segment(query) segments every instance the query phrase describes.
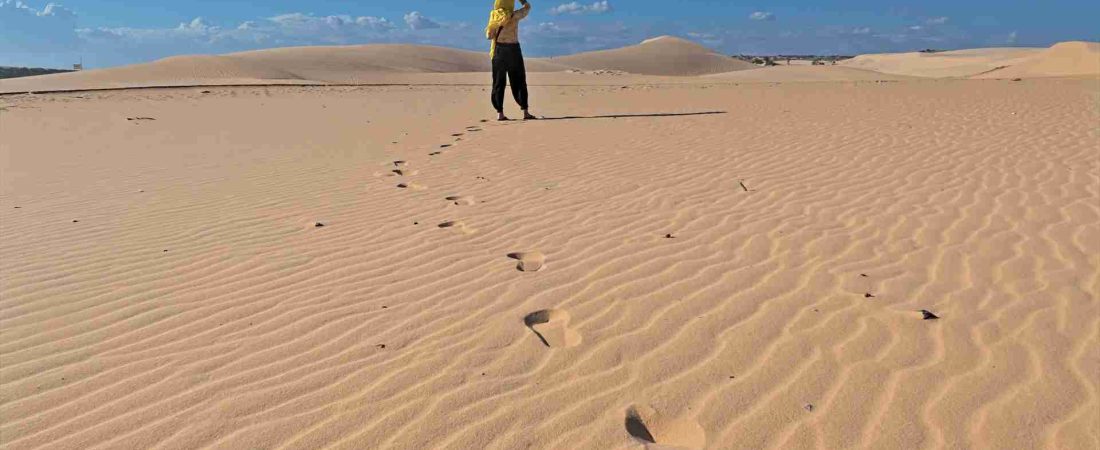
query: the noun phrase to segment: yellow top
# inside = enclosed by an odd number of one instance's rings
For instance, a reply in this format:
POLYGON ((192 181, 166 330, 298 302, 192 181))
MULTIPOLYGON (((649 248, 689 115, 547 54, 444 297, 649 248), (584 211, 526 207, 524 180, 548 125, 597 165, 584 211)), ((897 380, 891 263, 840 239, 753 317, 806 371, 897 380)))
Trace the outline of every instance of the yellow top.
POLYGON ((518 43, 518 23, 527 16, 531 8, 530 3, 518 10, 514 10, 514 0, 496 0, 486 28, 486 38, 492 41, 490 57, 495 55, 496 42, 505 43, 518 43))

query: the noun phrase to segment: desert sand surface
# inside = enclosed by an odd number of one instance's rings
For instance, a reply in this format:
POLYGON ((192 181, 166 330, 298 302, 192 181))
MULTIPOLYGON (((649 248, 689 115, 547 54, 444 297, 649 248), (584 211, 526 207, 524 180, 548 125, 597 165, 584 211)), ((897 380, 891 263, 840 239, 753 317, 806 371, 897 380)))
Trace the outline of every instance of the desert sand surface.
MULTIPOLYGON (((123 88, 240 85, 408 84, 483 84, 491 63, 487 53, 420 45, 374 44, 355 46, 308 47, 282 48, 212 56, 178 56, 143 64, 46 76, 0 80, 0 93, 49 92, 123 88)), ((683 76, 711 74, 756 68, 751 64, 715 53, 698 44, 672 37, 661 37, 622 49, 580 54, 559 58, 528 58, 525 65, 531 73, 612 71, 604 77, 593 79, 598 83, 609 83, 608 78, 630 75, 634 85, 644 79, 653 82, 684 82, 683 76), (677 76, 681 80, 667 80, 677 76)), ((552 81, 578 85, 575 77, 559 77, 554 74, 552 81)), ((545 77, 531 81, 544 82, 545 77)), ((579 84, 591 84, 592 79, 579 84)))
POLYGON ((490 122, 487 86, 218 87, 0 96, 0 446, 7 449, 177 448, 517 449, 994 448, 1092 449, 1100 438, 1100 183, 1099 85, 1089 79, 840 81, 817 83, 736 83, 699 76, 685 83, 600 85, 607 76, 557 73, 531 90, 538 122, 490 122))
POLYGON ((861 55, 839 63, 840 65, 891 74, 933 78, 954 77, 967 77, 977 75, 1023 62, 1041 53, 1044 49, 1030 48, 984 48, 928 53, 915 52, 861 55))
MULTIPOLYGON (((677 37, 660 36, 629 47, 550 58, 528 58, 526 64, 532 85, 615 85, 715 83, 719 78, 734 82, 830 81, 894 81, 914 77, 937 78, 1032 78, 1073 76, 1100 79, 1100 44, 1084 42, 1059 43, 1048 49, 1024 48, 971 49, 946 52, 862 55, 835 66, 784 65, 762 68, 677 37)), ((490 63, 486 52, 407 44, 375 44, 371 45, 279 48, 222 55, 177 56, 143 64, 41 76, 0 80, 0 94, 75 92, 95 90, 173 87, 298 85, 302 86, 345 85, 485 85, 490 63)))
POLYGON ((591 52, 559 57, 548 58, 547 61, 565 66, 590 70, 614 70, 644 75, 687 76, 703 75, 753 69, 757 67, 752 64, 717 53, 701 45, 684 39, 668 36, 663 36, 647 40, 637 45, 616 49, 591 52))
POLYGON ((1091 76, 1095 78, 1100 78, 1100 43, 1088 42, 1063 42, 1055 45, 1026 60, 1012 66, 979 75, 975 78, 1031 78, 1044 77, 1091 76))
POLYGON ((781 65, 777 66, 765 67, 752 70, 737 71, 703 76, 714 81, 721 80, 743 82, 777 82, 848 81, 890 81, 911 80, 915 77, 887 74, 874 71, 842 66, 781 65))
POLYGON ((1019 78, 1074 77, 1100 78, 1100 43, 1075 41, 1058 43, 1047 49, 1027 48, 994 48, 962 50, 932 53, 907 53, 862 55, 840 63, 845 66, 892 74, 922 77, 943 78, 947 77, 966 78, 1019 78))

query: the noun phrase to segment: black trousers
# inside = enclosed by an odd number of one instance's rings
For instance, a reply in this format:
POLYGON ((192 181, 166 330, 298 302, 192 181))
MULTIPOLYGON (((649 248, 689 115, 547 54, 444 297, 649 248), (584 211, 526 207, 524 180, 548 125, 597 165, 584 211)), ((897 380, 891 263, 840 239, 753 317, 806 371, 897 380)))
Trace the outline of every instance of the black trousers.
POLYGON ((512 95, 522 110, 528 110, 528 91, 523 57, 520 44, 497 43, 492 63, 493 84, 491 98, 494 108, 499 112, 503 112, 506 83, 510 80, 512 95))

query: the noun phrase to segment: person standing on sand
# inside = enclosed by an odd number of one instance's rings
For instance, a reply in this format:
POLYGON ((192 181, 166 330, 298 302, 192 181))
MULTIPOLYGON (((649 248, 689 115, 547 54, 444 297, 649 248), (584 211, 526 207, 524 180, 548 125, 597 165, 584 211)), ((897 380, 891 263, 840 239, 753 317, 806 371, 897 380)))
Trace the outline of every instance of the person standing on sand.
POLYGON ((510 80, 513 97, 524 112, 524 120, 537 119, 528 110, 528 92, 524 62, 519 41, 519 22, 529 14, 531 6, 527 0, 520 0, 524 7, 515 11, 515 0, 495 0, 486 29, 486 38, 492 41, 491 52, 493 85, 491 95, 492 104, 498 113, 498 120, 503 121, 509 120, 504 113, 504 100, 506 83, 510 80))

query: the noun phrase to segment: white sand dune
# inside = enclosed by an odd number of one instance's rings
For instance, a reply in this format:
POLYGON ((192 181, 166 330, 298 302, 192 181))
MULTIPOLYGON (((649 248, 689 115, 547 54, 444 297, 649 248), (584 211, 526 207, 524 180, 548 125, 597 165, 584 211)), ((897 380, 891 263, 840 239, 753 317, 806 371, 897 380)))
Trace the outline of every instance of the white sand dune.
MULTIPOLYGON (((491 68, 487 53, 420 45, 379 44, 377 45, 279 48, 215 56, 185 56, 115 68, 5 80, 0 80, 0 92, 39 92, 130 87, 259 84, 334 84, 425 83, 447 83, 450 78, 432 77, 438 74, 481 73, 474 79, 477 84, 486 83, 484 74, 491 68)), ((528 58, 526 66, 530 73, 560 72, 572 69, 610 69, 629 72, 635 75, 696 75, 754 68, 751 64, 718 54, 691 42, 671 37, 663 37, 623 49, 589 53, 560 58, 528 58)))
POLYGON ((977 78, 1028 78, 1082 76, 1100 77, 1100 43, 1090 42, 1063 42, 1044 50, 1021 62, 1005 68, 978 75, 977 78))
POLYGON ((890 81, 913 79, 915 77, 888 74, 862 69, 841 66, 781 65, 750 70, 745 70, 709 75, 705 77, 709 79, 731 81, 756 82, 802 82, 825 81, 875 81, 879 80, 890 81))
POLYGON ((845 66, 898 75, 941 78, 947 77, 964 78, 1032 78, 1082 76, 1100 77, 1100 43, 1075 41, 1058 43, 1047 49, 1027 48, 995 48, 975 49, 930 53, 906 53, 861 55, 841 63, 845 66))
POLYGON ((847 65, 755 68, 667 36, 624 49, 530 62, 533 106, 545 121, 490 122, 484 53, 410 46, 313 47, 174 58, 136 66, 0 81, 0 91, 241 83, 271 85, 3 95, 0 102, 0 444, 5 449, 165 448, 608 449, 907 448, 1093 449, 1100 433, 1100 160, 1100 84, 1093 80, 1095 43, 1065 43, 1046 49, 1008 49, 862 57, 847 65), (393 83, 367 86, 284 86, 279 83, 393 83), (1028 82, 917 77, 974 77, 1035 77, 1028 82), (564 68, 636 72, 628 75, 566 72, 564 68))
MULTIPOLYGON (((388 44, 318 47, 297 47, 262 50, 216 56, 185 56, 168 58, 152 62, 121 67, 45 76, 0 80, 0 92, 72 90, 127 87, 256 84, 319 84, 376 83, 394 79, 393 75, 484 72, 490 69, 490 61, 486 53, 431 46, 388 44)), ((528 62, 528 69, 533 72, 564 71, 568 68, 535 59, 528 62)))
POLYGON ((614 70, 646 75, 679 76, 702 75, 752 69, 757 68, 754 65, 716 52, 691 41, 669 36, 664 36, 647 40, 640 44, 618 49, 590 52, 547 59, 551 62, 586 70, 614 70))
MULTIPOLYGON (((661 36, 630 47, 551 58, 528 58, 527 65, 533 83, 558 82, 569 84, 652 83, 692 83, 700 81, 693 76, 714 75, 705 81, 848 81, 899 80, 908 77, 973 77, 990 78, 1100 75, 1100 44, 1081 42, 1059 44, 1049 49, 1002 48, 963 50, 930 54, 918 53, 862 55, 836 66, 780 66, 763 69, 680 38, 661 36), (626 78, 611 75, 604 78, 541 76, 570 70, 626 72, 626 78)), ((231 85, 330 84, 486 84, 490 63, 486 53, 430 46, 390 44, 350 46, 277 48, 216 56, 180 56, 142 64, 107 69, 0 80, 0 93, 41 92, 126 88, 231 85)))
POLYGON ((593 449, 926 448, 1092 449, 1100 435, 1100 189, 1098 83, 1080 79, 1040 79, 1021 84, 991 80, 904 81, 891 83, 701 83, 564 86, 550 78, 603 80, 608 77, 556 73, 531 91, 536 111, 556 120, 493 123, 484 86, 249 87, 112 91, 0 97, 0 432, 4 449, 173 448, 593 449))
POLYGON ((1018 64, 1040 53, 1043 49, 1027 48, 984 48, 930 53, 911 52, 905 53, 869 54, 842 61, 840 65, 890 74, 924 77, 969 77, 1003 67, 1018 64))
MULTIPOLYGON (((266 67, 279 67, 291 71, 300 79, 341 83, 357 82, 359 74, 395 73, 453 73, 484 72, 489 70, 491 65, 487 52, 478 52, 431 46, 391 44, 341 47, 305 47, 262 50, 226 55, 246 62, 266 67)), ((564 71, 570 68, 532 58, 527 61, 527 69, 532 72, 564 71)))

